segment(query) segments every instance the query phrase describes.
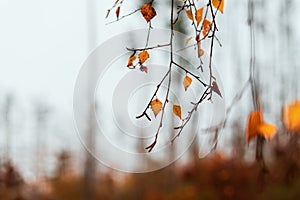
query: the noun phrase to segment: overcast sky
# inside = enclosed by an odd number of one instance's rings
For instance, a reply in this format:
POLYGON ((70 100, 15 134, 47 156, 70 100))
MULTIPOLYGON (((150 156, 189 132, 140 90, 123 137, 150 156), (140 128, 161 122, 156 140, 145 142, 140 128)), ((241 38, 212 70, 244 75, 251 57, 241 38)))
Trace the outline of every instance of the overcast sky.
MULTIPOLYGON (((105 19, 107 10, 114 2, 114 0, 31 0, 0 0, 0 88, 1 102, 3 102, 3 96, 11 92, 20 106, 30 108, 34 102, 41 101, 49 105, 70 120, 70 128, 66 129, 73 134, 72 125, 72 96, 76 79, 81 66, 91 52, 99 45, 113 36, 123 32, 137 28, 143 28, 147 27, 142 18, 131 17, 120 22, 109 25, 104 25, 115 18, 105 19)), ((241 85, 248 78, 249 50, 249 29, 247 25, 247 1, 232 1, 228 0, 225 4, 225 10, 224 15, 219 15, 219 31, 218 36, 224 47, 215 49, 215 63, 220 73, 224 84, 226 103, 231 101, 233 94, 237 91, 236 87, 241 85), (239 71, 238 75, 231 73, 239 71)), ((284 64, 291 62, 286 54, 276 63, 278 57, 284 49, 279 41, 281 34, 278 30, 279 5, 282 1, 278 0, 268 4, 268 11, 265 23, 269 40, 259 40, 258 52, 262 59, 260 64, 274 62, 279 70, 278 63, 284 64), (270 47, 261 48, 259 47, 271 45, 270 47), (273 54, 266 52, 274 50, 273 54)), ((299 56, 299 40, 299 27, 293 25, 292 58, 299 56)), ((282 72, 276 70, 273 75, 269 72, 273 65, 264 65, 268 77, 275 77, 282 72)), ((294 7, 289 11, 292 17, 299 20, 299 15, 295 10, 299 3, 295 3, 294 7)), ((121 15, 135 8, 131 3, 128 8, 121 11, 121 15)), ((163 27, 163 23, 155 20, 153 25, 157 27, 163 27)), ((258 21, 264 17, 258 14, 258 21)), ((269 79, 265 79, 266 84, 270 84, 269 79)), ((162 9, 157 13, 164 13, 162 9)), ((272 90, 268 90, 270 96, 272 90)), ((257 36, 262 38, 262 34, 257 36)), ((299 65, 294 66, 299 69, 299 65)), ((270 102, 275 99, 270 98, 270 102)))

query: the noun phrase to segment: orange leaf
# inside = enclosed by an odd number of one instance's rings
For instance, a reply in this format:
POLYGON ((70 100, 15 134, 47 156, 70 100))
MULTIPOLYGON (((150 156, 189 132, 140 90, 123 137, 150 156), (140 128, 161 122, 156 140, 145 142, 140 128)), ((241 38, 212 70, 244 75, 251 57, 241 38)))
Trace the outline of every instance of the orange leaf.
POLYGON ((257 130, 259 134, 263 135, 265 138, 266 139, 270 139, 275 135, 277 131, 277 127, 271 124, 265 123, 261 123, 263 124, 259 125, 257 130))
POLYGON ((131 68, 129 67, 134 66, 133 62, 136 60, 136 56, 133 54, 128 58, 128 62, 127 67, 131 68))
POLYGON ((198 50, 198 54, 199 56, 203 56, 205 52, 203 51, 205 50, 202 49, 198 50))
POLYGON ((283 122, 285 126, 285 127, 289 132, 294 133, 300 132, 300 101, 298 100, 297 100, 288 105, 283 107, 282 114, 283 122))
POLYGON ((202 18, 204 7, 201 8, 196 11, 196 16, 197 26, 198 26, 202 19, 202 18))
POLYGON ((116 12, 117 19, 119 19, 120 9, 120 7, 117 7, 116 12))
POLYGON ((153 8, 151 4, 144 4, 141 9, 141 12, 146 21, 148 22, 156 16, 156 12, 154 8, 153 8))
POLYGON ((224 5, 224 0, 212 0, 212 5, 222 13, 223 13, 224 5))
POLYGON ((206 37, 209 31, 210 31, 211 23, 209 20, 205 19, 203 22, 202 27, 203 25, 203 29, 202 32, 204 37, 206 37))
POLYGON ((186 75, 184 79, 183 83, 185 90, 185 92, 190 85, 191 85, 192 81, 192 79, 188 76, 186 75))
POLYGON ((151 101, 150 105, 153 112, 155 116, 156 117, 161 110, 162 108, 162 102, 158 99, 156 98, 155 100, 151 101))
POLYGON ((258 135, 258 130, 257 130, 259 126, 263 123, 263 118, 261 110, 255 110, 257 111, 253 111, 249 114, 247 123, 246 132, 246 138, 248 142, 254 138, 258 135))
POLYGON ((199 57, 204 55, 204 51, 205 50, 201 49, 201 44, 200 35, 198 34, 195 39, 196 39, 197 42, 198 56, 199 57))
POLYGON ((181 119, 181 109, 180 105, 173 105, 173 113, 181 119))
POLYGON ((199 34, 196 36, 197 45, 198 53, 198 57, 199 57, 204 55, 204 51, 205 50, 201 49, 201 42, 199 34))
POLYGON ((193 21, 194 20, 192 11, 190 10, 186 10, 186 15, 187 15, 189 19, 193 21))
POLYGON ((138 56, 140 64, 143 64, 149 57, 149 55, 147 51, 144 51, 140 53, 139 54, 138 56))

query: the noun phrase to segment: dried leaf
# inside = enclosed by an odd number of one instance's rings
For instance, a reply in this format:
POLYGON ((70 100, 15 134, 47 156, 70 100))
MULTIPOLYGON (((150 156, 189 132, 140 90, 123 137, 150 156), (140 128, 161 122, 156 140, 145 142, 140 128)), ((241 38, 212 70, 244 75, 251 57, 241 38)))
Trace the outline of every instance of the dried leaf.
POLYGON ((206 37, 210 30, 211 24, 212 23, 208 20, 206 18, 203 22, 202 27, 203 25, 203 29, 202 32, 204 37, 206 37))
POLYGON ((272 139, 274 135, 275 135, 277 131, 277 127, 271 124, 265 123, 261 123, 263 124, 259 125, 258 130, 257 130, 259 134, 263 135, 265 138, 266 139, 272 139))
POLYGON ((184 79, 183 83, 185 90, 185 92, 190 85, 191 85, 192 81, 192 79, 188 76, 186 75, 184 79))
POLYGON ((181 119, 181 109, 180 105, 173 105, 173 113, 181 119))
POLYGON ((200 57, 204 55, 204 51, 205 50, 201 49, 201 42, 200 37, 198 34, 196 37, 197 45, 198 53, 198 57, 200 57))
POLYGON ((186 9, 186 14, 189 19, 193 21, 194 19, 192 11, 188 9, 187 11, 186 9))
POLYGON ((212 91, 216 93, 222 98, 222 95, 219 89, 218 85, 216 81, 213 81, 212 86, 212 91))
POLYGON ((151 101, 150 105, 153 112, 156 118, 157 114, 158 115, 162 108, 162 102, 160 100, 156 98, 155 100, 151 101))
POLYGON ((204 50, 200 48, 199 50, 198 48, 198 54, 199 56, 203 56, 205 52, 204 51, 204 50))
POLYGON ((193 39, 192 35, 191 37, 187 38, 185 41, 186 45, 187 44, 193 39))
POLYGON ((263 118, 261 110, 256 110, 254 111, 253 111, 249 114, 247 123, 246 132, 246 138, 248 142, 254 138, 258 135, 258 128, 263 122, 263 118))
POLYGON ((133 54, 128 58, 128 62, 127 67, 132 68, 130 67, 134 66, 133 62, 137 59, 136 58, 135 54, 133 54))
POLYGON ((224 0, 212 0, 212 5, 222 13, 223 13, 224 5, 224 0))
POLYGON ((116 11, 116 15, 117 19, 119 19, 120 9, 120 7, 117 7, 116 11))
POLYGON ((141 65, 140 68, 141 71, 147 73, 148 73, 148 67, 141 65))
POLYGON ((138 56, 140 64, 143 64, 149 57, 149 55, 147 51, 142 51, 141 54, 140 52, 138 56))
POLYGON ((300 132, 300 101, 298 100, 296 101, 295 101, 290 104, 283 107, 282 112, 283 123, 284 123, 286 129, 291 133, 295 133, 300 132))
POLYGON ((202 18, 204 7, 201 8, 196 11, 196 15, 197 27, 199 25, 202 19, 202 18))
POLYGON ((141 9, 141 12, 146 21, 148 22, 156 16, 156 12, 154 8, 153 8, 151 4, 144 4, 141 9))

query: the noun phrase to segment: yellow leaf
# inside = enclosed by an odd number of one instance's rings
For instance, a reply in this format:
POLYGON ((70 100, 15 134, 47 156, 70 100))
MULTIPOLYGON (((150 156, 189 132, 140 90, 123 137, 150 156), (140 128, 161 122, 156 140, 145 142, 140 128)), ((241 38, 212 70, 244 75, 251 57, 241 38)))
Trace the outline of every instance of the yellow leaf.
POLYGON ((192 11, 190 10, 186 10, 186 15, 187 15, 189 19, 193 21, 194 20, 192 11))
POLYGON ((212 5, 222 13, 223 13, 224 5, 224 0, 212 0, 212 5))
POLYGON ((277 131, 277 127, 271 124, 265 123, 261 123, 263 124, 259 125, 257 130, 259 134, 263 135, 265 138, 266 139, 270 139, 275 135, 277 131))
POLYGON ((259 126, 263 123, 263 118, 261 110, 255 110, 257 111, 253 111, 249 114, 247 123, 246 132, 246 138, 248 142, 254 138, 258 135, 258 130, 257 130, 259 126))
POLYGON ((196 16, 197 26, 198 26, 202 19, 202 18, 204 7, 201 8, 196 11, 196 16))
POLYGON ((117 7, 116 12, 117 19, 119 19, 120 9, 120 7, 117 7))
POLYGON ((155 100, 151 101, 150 105, 153 112, 156 118, 157 114, 158 115, 162 108, 162 102, 160 100, 156 98, 155 100))
POLYGON ((184 79, 183 83, 185 90, 185 92, 190 85, 191 85, 192 81, 192 79, 188 76, 186 75, 184 79))
POLYGON ((298 100, 297 100, 288 105, 284 106, 282 110, 282 116, 284 125, 287 130, 291 133, 295 133, 300 132, 300 101, 298 100))
POLYGON ((127 67, 131 68, 129 67, 134 66, 133 62, 136 60, 136 56, 133 54, 128 58, 128 62, 127 67))
POLYGON ((140 64, 143 64, 149 57, 149 55, 147 51, 144 51, 140 53, 139 54, 138 56, 140 64))
POLYGON ((153 8, 151 4, 144 4, 141 8, 141 12, 145 20, 148 22, 156 16, 156 12, 154 8, 153 8))
POLYGON ((181 109, 180 105, 173 105, 173 113, 181 119, 181 109))

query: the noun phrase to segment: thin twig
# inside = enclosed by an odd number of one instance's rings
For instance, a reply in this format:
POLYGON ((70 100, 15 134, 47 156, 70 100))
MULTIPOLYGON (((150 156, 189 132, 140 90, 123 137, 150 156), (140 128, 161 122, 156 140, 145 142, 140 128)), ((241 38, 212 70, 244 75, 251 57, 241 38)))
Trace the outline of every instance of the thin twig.
POLYGON ((131 15, 132 15, 137 12, 141 10, 140 8, 138 9, 137 9, 134 11, 125 15, 124 15, 116 20, 106 23, 106 25, 108 25, 119 21, 131 15))
POLYGON ((151 50, 164 47, 167 47, 171 45, 170 43, 166 44, 165 44, 148 47, 142 48, 127 48, 128 51, 134 51, 132 52, 140 51, 151 50))
POLYGON ((171 78, 172 72, 171 74, 173 62, 173 53, 174 55, 173 48, 174 30, 174 8, 174 1, 176 0, 172 0, 171 7, 170 26, 171 29, 170 34, 170 58, 168 74, 168 83, 167 90, 165 98, 162 109, 162 112, 158 129, 157 130, 154 141, 147 147, 145 148, 149 151, 147 152, 151 152, 155 145, 156 145, 158 136, 161 128, 162 128, 162 126, 164 115, 166 104, 167 104, 170 91, 171 83, 171 78))
POLYGON ((180 65, 175 62, 173 62, 174 65, 178 67, 184 71, 188 74, 189 74, 195 78, 197 80, 205 87, 209 86, 207 85, 209 84, 204 83, 200 78, 200 77, 196 75, 187 69, 186 69, 180 65))

